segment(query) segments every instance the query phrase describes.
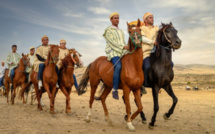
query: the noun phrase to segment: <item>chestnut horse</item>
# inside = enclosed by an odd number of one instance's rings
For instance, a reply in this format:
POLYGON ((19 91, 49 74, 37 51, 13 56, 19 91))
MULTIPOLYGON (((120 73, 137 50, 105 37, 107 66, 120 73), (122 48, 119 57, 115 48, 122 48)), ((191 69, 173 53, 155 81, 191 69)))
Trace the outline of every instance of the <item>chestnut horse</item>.
POLYGON ((71 89, 74 83, 73 75, 74 71, 74 69, 75 65, 80 66, 80 59, 79 57, 81 56, 78 52, 73 49, 69 50, 70 53, 63 59, 62 60, 62 66, 60 70, 60 83, 59 85, 61 90, 66 97, 66 110, 65 110, 67 114, 71 114, 71 110, 70 97, 71 89))
MULTIPOLYGON (((143 109, 141 101, 140 92, 140 88, 142 85, 144 78, 142 68, 143 56, 143 52, 141 46, 142 40, 140 26, 140 21, 138 18, 138 23, 136 27, 132 27, 127 23, 128 27, 129 37, 128 43, 130 47, 130 53, 125 55, 122 59, 121 81, 119 85, 119 89, 123 89, 123 93, 125 100, 126 108, 126 112, 128 116, 127 125, 130 131, 135 131, 135 129, 133 125, 132 126, 132 121, 142 110, 143 109), (138 107, 137 111, 130 116, 131 108, 129 100, 129 96, 131 91, 133 92, 138 107)), ((113 70, 114 69, 110 70, 113 66, 111 62, 107 60, 107 57, 103 56, 98 58, 88 66, 83 76, 79 86, 79 90, 82 91, 86 88, 88 81, 90 81, 91 91, 90 99, 89 104, 89 108, 90 108, 86 121, 90 123, 91 117, 92 106, 94 99, 95 93, 99 83, 101 80, 104 84, 105 88, 100 98, 102 103, 105 115, 106 120, 110 126, 112 123, 109 117, 109 115, 108 110, 106 106, 105 101, 113 86, 113 70)))
MULTIPOLYGON (((26 71, 26 67, 30 65, 29 59, 27 55, 22 54, 22 58, 20 60, 18 64, 18 66, 15 70, 15 74, 13 80, 13 82, 12 82, 10 77, 8 77, 9 70, 8 68, 5 72, 5 75, 4 84, 6 88, 7 102, 8 104, 9 102, 9 93, 10 83, 14 84, 13 85, 13 89, 11 89, 11 104, 13 105, 15 100, 16 94, 16 89, 19 85, 20 86, 23 88, 25 85, 25 80, 26 74, 25 76, 26 71)), ((23 95, 23 104, 25 104, 25 100, 23 95)))
POLYGON ((42 90, 39 90, 38 85, 38 77, 37 79, 38 73, 34 71, 32 71, 30 78, 30 80, 27 85, 23 88, 21 90, 19 95, 21 99, 24 95, 24 93, 32 83, 34 83, 33 84, 35 88, 36 96, 38 103, 38 108, 39 110, 43 110, 41 104, 40 99, 41 101, 42 93, 44 93, 46 91, 48 94, 50 101, 50 113, 55 114, 54 109, 54 105, 56 89, 56 85, 58 80, 58 77, 56 71, 56 64, 58 60, 59 54, 59 50, 57 45, 50 45, 50 48, 48 56, 46 60, 45 61, 45 68, 43 74, 43 86, 42 90))

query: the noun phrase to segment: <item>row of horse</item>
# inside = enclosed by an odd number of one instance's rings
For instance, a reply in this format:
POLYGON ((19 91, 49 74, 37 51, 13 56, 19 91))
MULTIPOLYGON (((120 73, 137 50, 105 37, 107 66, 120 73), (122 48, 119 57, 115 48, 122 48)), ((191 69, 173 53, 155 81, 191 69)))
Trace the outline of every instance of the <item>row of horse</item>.
MULTIPOLYGON (((151 53, 150 60, 151 67, 149 72, 150 84, 152 90, 154 105, 154 113, 148 128, 153 128, 156 120, 156 116, 159 109, 158 100, 159 89, 164 88, 167 93, 172 97, 173 103, 168 112, 164 114, 164 119, 168 119, 173 112, 177 102, 177 98, 172 89, 171 82, 173 79, 174 75, 171 64, 172 60, 172 50, 179 49, 181 45, 181 41, 177 35, 177 30, 173 27, 172 23, 167 24, 162 24, 157 36, 157 43, 155 53, 151 53)), ((127 22, 129 35, 128 41, 130 52, 121 59, 122 65, 121 76, 121 80, 119 85, 119 89, 123 89, 123 96, 126 107, 126 116, 127 126, 130 131, 135 131, 135 127, 133 126, 132 122, 139 113, 143 115, 140 88, 144 80, 143 69, 142 71, 143 54, 141 38, 140 27, 140 21, 138 20, 137 26, 130 26, 127 22), (129 98, 131 92, 133 92, 136 104, 138 108, 131 116, 131 108, 129 98)), ((22 87, 19 94, 19 98, 23 98, 23 103, 25 103, 24 98, 24 94, 28 87, 32 84, 34 85, 36 96, 38 103, 38 109, 42 111, 42 107, 40 101, 43 92, 47 91, 50 101, 50 112, 55 115, 54 106, 55 98, 57 91, 56 84, 58 80, 57 74, 55 68, 58 58, 59 53, 58 46, 52 44, 47 60, 45 60, 45 69, 43 75, 43 89, 39 91, 38 86, 37 73, 33 71, 30 76, 30 81, 26 84, 22 85, 23 81, 20 77, 24 77, 24 73, 22 71, 28 64, 26 55, 22 55, 19 66, 16 70, 13 83, 15 88, 20 85, 22 87)), ((103 82, 104 91, 102 93, 100 97, 103 107, 105 115, 105 118, 109 125, 112 125, 107 107, 105 101, 113 86, 113 70, 109 70, 113 65, 105 56, 101 56, 93 62, 89 64, 85 71, 79 84, 78 93, 80 95, 84 93, 89 81, 91 89, 90 91, 89 110, 86 119, 87 123, 91 121, 92 111, 92 105, 94 101, 97 88, 100 82, 103 82)), ((71 88, 74 82, 72 75, 74 71, 75 64, 79 65, 79 60, 76 51, 70 51, 70 54, 65 57, 62 61, 63 66, 60 70, 60 89, 66 97, 66 113, 71 114, 70 97, 71 88)), ((13 104, 16 93, 14 89, 11 98, 13 104)), ((9 89, 6 83, 7 93, 8 94, 9 89)), ((10 82, 9 78, 6 78, 6 81, 10 82)))

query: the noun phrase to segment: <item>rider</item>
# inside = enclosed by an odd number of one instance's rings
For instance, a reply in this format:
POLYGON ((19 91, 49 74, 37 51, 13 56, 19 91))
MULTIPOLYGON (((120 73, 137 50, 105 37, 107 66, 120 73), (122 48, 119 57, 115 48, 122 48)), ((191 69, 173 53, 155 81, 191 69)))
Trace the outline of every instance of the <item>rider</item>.
POLYGON ((31 66, 27 67, 26 74, 26 81, 24 82, 28 82, 29 78, 29 74, 31 73, 34 61, 34 58, 35 54, 34 56, 35 51, 35 47, 30 47, 30 54, 29 52, 28 57, 30 61, 30 65, 31 66))
MULTIPOLYGON (((9 70, 8 77, 10 77, 12 84, 13 82, 13 79, 15 74, 15 70, 18 65, 19 61, 21 58, 21 57, 17 52, 16 54, 17 49, 17 46, 16 45, 12 45, 12 52, 8 54, 6 63, 8 64, 9 70)), ((11 89, 13 89, 13 83, 12 85, 11 89)))
POLYGON ((6 69, 5 64, 6 63, 2 62, 0 68, 0 87, 4 85, 3 83, 3 79, 6 69))
POLYGON ((113 63, 114 67, 113 84, 113 89, 112 94, 114 99, 119 99, 118 94, 118 86, 120 81, 121 65, 120 57, 123 56, 124 50, 122 49, 129 49, 128 45, 126 45, 125 41, 125 37, 123 31, 118 27, 119 21, 119 14, 116 12, 114 12, 110 14, 109 18, 112 24, 112 25, 108 27, 105 29, 105 33, 103 35, 106 41, 106 47, 105 51, 107 55, 108 59, 109 60, 113 63))
MULTIPOLYGON (((47 59, 50 48, 50 46, 48 44, 49 40, 48 36, 44 35, 41 39, 42 43, 42 45, 41 45, 38 47, 37 47, 35 56, 34 61, 35 59, 34 64, 34 71, 37 72, 38 72, 38 84, 39 90, 41 90, 42 84, 42 76, 45 66, 44 61, 40 61, 37 57, 36 54, 40 55, 42 58, 47 59)), ((59 87, 58 83, 57 82, 56 86, 59 87)), ((57 71, 57 65, 56 67, 56 73, 57 71)))
POLYGON ((148 12, 144 14, 143 19, 144 24, 143 25, 141 28, 142 40, 143 59, 143 63, 144 79, 144 86, 141 87, 143 91, 147 92, 146 91, 144 87, 148 87, 150 86, 148 82, 149 79, 148 76, 149 71, 150 67, 150 55, 153 48, 157 43, 156 42, 157 33, 159 29, 157 26, 154 26, 154 18, 152 13, 148 12))
MULTIPOLYGON (((69 54, 69 51, 66 47, 66 40, 62 39, 60 40, 60 44, 59 51, 60 49, 59 57, 59 61, 57 62, 58 72, 58 79, 59 77, 59 71, 62 66, 62 58, 63 60, 66 56, 67 55, 69 54)), ((73 72, 73 74, 74 84, 77 91, 78 88, 78 84, 76 78, 76 76, 74 74, 73 72)))

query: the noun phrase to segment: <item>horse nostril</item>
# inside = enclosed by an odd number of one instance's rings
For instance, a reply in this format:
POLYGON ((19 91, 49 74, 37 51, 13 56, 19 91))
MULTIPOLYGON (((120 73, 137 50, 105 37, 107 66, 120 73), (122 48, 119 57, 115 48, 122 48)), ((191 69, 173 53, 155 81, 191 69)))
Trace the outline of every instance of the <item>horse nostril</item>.
POLYGON ((181 44, 181 40, 179 38, 177 41, 176 39, 176 44, 181 44))

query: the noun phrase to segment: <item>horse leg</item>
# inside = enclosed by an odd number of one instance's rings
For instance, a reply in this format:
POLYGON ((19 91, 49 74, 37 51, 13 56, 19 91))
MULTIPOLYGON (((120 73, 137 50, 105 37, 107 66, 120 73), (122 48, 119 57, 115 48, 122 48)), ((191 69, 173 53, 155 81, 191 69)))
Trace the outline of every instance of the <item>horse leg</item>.
MULTIPOLYGON (((51 114, 54 113, 53 103, 51 91, 50 93, 50 86, 46 83, 44 81, 44 87, 46 91, 48 94, 50 101, 50 112, 51 114)), ((42 92, 42 91, 41 90, 41 92, 42 92)))
POLYGON ((158 98, 158 93, 160 89, 158 86, 154 86, 152 89, 153 98, 154 104, 154 113, 152 117, 151 122, 149 124, 149 128, 152 129, 154 128, 154 124, 156 120, 157 112, 159 111, 158 98))
POLYGON ((70 96, 69 95, 65 87, 63 86, 62 85, 61 90, 66 97, 66 108, 65 112, 68 114, 72 113, 71 112, 71 108, 69 109, 70 96))
POLYGON ((100 98, 102 103, 105 115, 105 120, 108 124, 109 126, 113 126, 113 125, 109 117, 109 113, 107 108, 106 105, 105 101, 112 88, 110 88, 106 86, 105 85, 104 89, 103 93, 102 93, 100 98))
POLYGON ((53 88, 52 86, 52 106, 50 106, 50 111, 53 113, 51 114, 56 114, 54 106, 55 102, 56 92, 57 91, 56 84, 55 84, 53 88))
POLYGON ((137 115, 141 112, 142 112, 143 107, 142 106, 140 94, 140 89, 133 91, 133 92, 135 98, 136 104, 138 108, 137 111, 132 114, 131 119, 131 120, 135 119, 137 115))
POLYGON ((131 113, 131 108, 129 99, 129 95, 131 90, 126 86, 123 88, 123 93, 126 107, 127 119, 127 126, 130 131, 135 131, 135 128, 132 124, 130 115, 131 113))
MULTIPOLYGON (((141 110, 140 115, 142 119, 142 123, 145 124, 147 123, 147 120, 143 111, 142 112, 141 110)), ((124 96, 122 96, 122 98, 125 105, 125 103, 124 96)), ((127 121, 127 115, 125 115, 124 119, 127 121)), ((134 100, 134 101, 137 107, 137 103, 135 99, 134 100)), ((142 98, 142 93, 141 96, 142 98)))
POLYGON ((99 83, 99 79, 95 80, 97 79, 95 77, 97 76, 93 77, 93 81, 92 78, 90 81, 91 91, 89 103, 89 110, 88 114, 86 118, 86 122, 89 123, 90 123, 91 119, 92 105, 94 101, 95 94, 99 83))
POLYGON ((9 102, 9 83, 6 83, 5 85, 6 89, 7 101, 8 104, 9 102))
MULTIPOLYGON (((11 102, 12 106, 15 102, 16 91, 17 85, 15 82, 13 85, 12 95, 11 93, 11 98, 12 104, 11 102)), ((24 98, 24 97, 23 96, 23 98, 24 98)))
POLYGON ((175 107, 178 101, 178 100, 174 93, 172 89, 172 87, 173 86, 169 85, 165 87, 164 86, 165 91, 169 94, 168 95, 172 97, 173 101, 173 103, 171 107, 168 112, 169 113, 165 113, 164 115, 164 119, 166 120, 171 116, 169 115, 173 114, 175 107))
MULTIPOLYGON (((23 96, 23 104, 28 104, 27 103, 28 93, 28 91, 25 91, 26 101, 25 100, 23 96)), ((21 88, 24 88, 25 84, 26 83, 22 83, 21 88)), ((26 106, 27 105, 25 105, 25 106, 26 106)))
POLYGON ((40 91, 37 84, 34 84, 36 96, 38 103, 38 110, 42 111, 43 110, 40 102, 41 98, 40 96, 40 92, 43 92, 41 91, 40 91))
POLYGON ((29 104, 33 105, 33 86, 31 84, 30 88, 31 92, 31 103, 29 104))

